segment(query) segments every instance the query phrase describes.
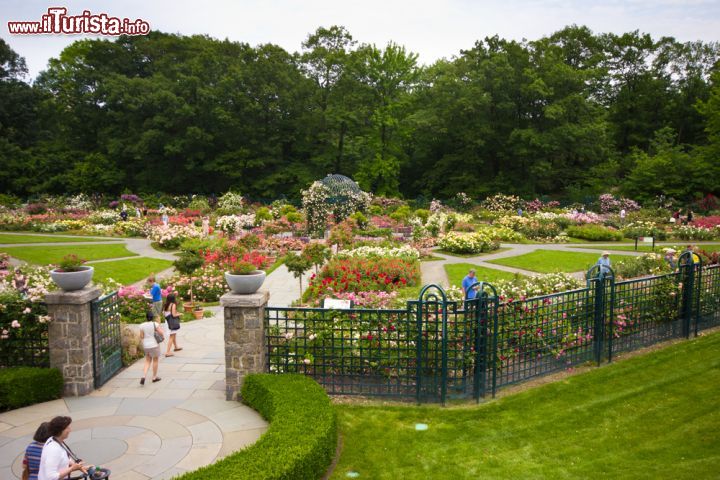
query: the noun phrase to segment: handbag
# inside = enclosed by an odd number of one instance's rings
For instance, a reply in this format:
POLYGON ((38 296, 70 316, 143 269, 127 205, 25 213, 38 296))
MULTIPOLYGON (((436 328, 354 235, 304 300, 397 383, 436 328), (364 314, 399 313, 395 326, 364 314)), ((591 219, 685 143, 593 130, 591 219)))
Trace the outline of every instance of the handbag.
POLYGON ((165 316, 168 326, 168 327, 171 331, 175 331, 180 329, 180 317, 178 316, 174 316, 171 314, 169 314, 165 316))
POLYGON ((157 329, 155 322, 152 322, 154 330, 153 331, 154 337, 156 341, 158 344, 163 342, 164 341, 164 337, 162 333, 158 332, 157 329))

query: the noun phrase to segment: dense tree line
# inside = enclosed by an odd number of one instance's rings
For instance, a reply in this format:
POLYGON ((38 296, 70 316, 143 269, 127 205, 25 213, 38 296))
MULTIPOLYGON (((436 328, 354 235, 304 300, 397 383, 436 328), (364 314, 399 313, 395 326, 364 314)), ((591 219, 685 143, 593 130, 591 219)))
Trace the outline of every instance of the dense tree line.
POLYGON ((155 32, 147 36, 77 41, 65 49, 32 84, 24 82, 25 61, 0 40, 0 191, 25 196, 38 193, 121 192, 210 193, 236 189, 257 198, 294 197, 313 180, 333 172, 355 177, 364 189, 383 195, 450 197, 460 190, 477 197, 502 192, 578 199, 610 188, 644 199, 663 193, 686 199, 704 193, 720 193, 720 48, 717 43, 680 43, 671 38, 654 39, 644 33, 595 34, 585 27, 571 26, 535 41, 517 42, 490 36, 452 57, 423 68, 415 55, 393 42, 381 48, 356 42, 345 28, 320 28, 306 38, 301 52, 290 53, 273 44, 255 46, 200 36, 181 36, 155 32))

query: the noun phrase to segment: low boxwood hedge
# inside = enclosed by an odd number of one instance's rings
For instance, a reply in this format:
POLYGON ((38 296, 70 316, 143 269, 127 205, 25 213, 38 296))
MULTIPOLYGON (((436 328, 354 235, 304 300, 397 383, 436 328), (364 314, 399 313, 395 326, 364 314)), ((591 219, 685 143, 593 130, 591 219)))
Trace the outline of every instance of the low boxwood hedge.
POLYGON ((180 476, 181 480, 232 479, 272 480, 287 479, 300 480, 322 478, 334 457, 337 441, 337 426, 335 413, 326 392, 311 378, 296 374, 253 374, 245 379, 242 389, 242 396, 245 402, 270 422, 270 427, 256 443, 213 464, 180 476))
POLYGON ((63 388, 63 378, 61 373, 58 369, 52 368, 25 367, 0 368, 0 409, 4 410, 17 408, 55 399, 60 398, 63 388))

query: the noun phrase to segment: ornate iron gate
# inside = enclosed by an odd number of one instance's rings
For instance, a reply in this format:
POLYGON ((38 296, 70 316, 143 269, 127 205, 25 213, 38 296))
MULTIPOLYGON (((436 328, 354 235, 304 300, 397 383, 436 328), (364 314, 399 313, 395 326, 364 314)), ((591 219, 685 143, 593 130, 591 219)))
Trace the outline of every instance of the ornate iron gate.
POLYGON ((122 348, 121 344, 120 315, 118 305, 119 299, 116 291, 107 295, 103 296, 92 302, 92 313, 93 361, 95 388, 99 388, 117 373, 122 366, 122 348))

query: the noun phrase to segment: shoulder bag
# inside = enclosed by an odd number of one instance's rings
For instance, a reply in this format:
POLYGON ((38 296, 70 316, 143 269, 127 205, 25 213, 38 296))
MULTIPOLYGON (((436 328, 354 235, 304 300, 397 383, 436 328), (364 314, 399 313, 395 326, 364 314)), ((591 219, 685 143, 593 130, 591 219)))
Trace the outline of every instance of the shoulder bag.
POLYGON ((158 344, 163 342, 164 338, 163 334, 157 331, 157 327, 155 322, 153 321, 152 323, 153 327, 153 331, 154 337, 156 341, 158 344))
POLYGON ((175 331, 180 329, 180 317, 178 316, 174 316, 170 313, 169 313, 165 316, 168 326, 168 327, 171 331, 175 331))

